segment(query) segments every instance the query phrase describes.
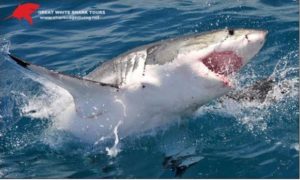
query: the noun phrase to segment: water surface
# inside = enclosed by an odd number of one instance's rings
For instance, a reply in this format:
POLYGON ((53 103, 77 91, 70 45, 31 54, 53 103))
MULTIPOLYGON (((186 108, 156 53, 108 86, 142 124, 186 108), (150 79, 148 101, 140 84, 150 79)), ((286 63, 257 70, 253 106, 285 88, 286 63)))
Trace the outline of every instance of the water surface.
MULTIPOLYGON (((123 138, 119 144, 120 152, 116 157, 109 157, 104 149, 113 145, 114 139, 98 144, 87 144, 69 134, 52 128, 53 118, 52 114, 53 108, 48 106, 57 96, 54 90, 45 87, 27 77, 14 65, 6 61, 4 57, 0 57, 0 177, 5 178, 171 178, 176 176, 170 167, 163 166, 164 158, 169 155, 181 156, 186 152, 189 156, 181 160, 187 163, 196 162, 182 174, 182 178, 299 178, 299 172, 299 105, 298 94, 299 80, 298 76, 299 42, 299 10, 298 1, 263 0, 229 1, 214 0, 154 1, 110 1, 106 0, 99 3, 88 1, 72 3, 54 0, 55 1, 40 1, 41 9, 64 10, 97 9, 105 10, 106 14, 99 21, 70 21, 66 20, 48 21, 39 19, 39 15, 35 14, 33 19, 34 23, 31 27, 26 21, 19 21, 15 19, 0 21, 0 32, 2 44, 5 40, 11 42, 10 51, 18 56, 45 67, 73 75, 84 76, 102 63, 134 47, 167 38, 225 28, 245 28, 264 29, 269 31, 267 41, 261 52, 245 68, 237 78, 237 90, 260 79, 274 75, 277 81, 273 92, 269 96, 276 100, 262 103, 234 102, 225 97, 199 109, 193 118, 185 119, 180 123, 175 123, 166 130, 123 138), (288 87, 287 93, 281 94, 283 84, 288 87)), ((0 19, 10 15, 20 1, 1 1, 0 6, 0 19)))

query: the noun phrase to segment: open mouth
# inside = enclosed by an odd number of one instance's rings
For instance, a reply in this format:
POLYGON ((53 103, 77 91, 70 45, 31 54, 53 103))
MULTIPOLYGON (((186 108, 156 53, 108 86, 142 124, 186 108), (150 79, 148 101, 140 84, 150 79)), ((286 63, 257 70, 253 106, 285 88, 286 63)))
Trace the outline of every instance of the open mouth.
POLYGON ((235 52, 231 51, 224 51, 222 52, 214 52, 205 57, 206 58, 201 59, 202 63, 211 71, 215 73, 224 83, 225 85, 229 86, 230 81, 229 80, 227 77, 235 72, 236 72, 241 68, 243 64, 242 62, 242 58, 238 56, 235 52))

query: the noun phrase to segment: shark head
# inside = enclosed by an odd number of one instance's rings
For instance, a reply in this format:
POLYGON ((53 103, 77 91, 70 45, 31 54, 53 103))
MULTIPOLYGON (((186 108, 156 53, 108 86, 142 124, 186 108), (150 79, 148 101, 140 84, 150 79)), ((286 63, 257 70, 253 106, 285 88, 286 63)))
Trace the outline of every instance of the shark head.
POLYGON ((259 51, 263 46, 268 31, 259 30, 245 29, 225 29, 204 34, 196 35, 185 38, 180 44, 179 53, 178 58, 188 66, 195 72, 201 76, 205 76, 221 80, 227 85, 229 81, 228 77, 242 69, 259 51))
POLYGON ((167 59, 172 53, 176 54, 174 60, 162 65, 147 65, 145 78, 157 87, 160 93, 163 92, 164 96, 159 96, 159 98, 155 98, 154 90, 151 96, 155 101, 161 100, 158 104, 166 104, 165 107, 172 107, 172 109, 178 109, 185 111, 185 107, 189 108, 193 106, 197 107, 223 95, 232 89, 233 85, 233 76, 243 68, 260 50, 264 44, 267 32, 260 30, 242 29, 230 30, 226 29, 207 33, 183 37, 166 42, 161 49, 161 52, 157 52, 156 59, 167 59), (178 108, 175 108, 174 104, 178 104, 178 108), (157 80, 151 82, 153 79, 157 80))
MULTIPOLYGON (((236 30, 230 29, 231 30, 219 31, 212 35, 220 38, 220 40, 215 42, 216 43, 211 45, 215 47, 213 47, 213 51, 202 61, 208 61, 211 55, 213 60, 213 57, 220 58, 216 63, 216 65, 222 65, 224 66, 232 64, 235 67, 242 67, 249 62, 249 60, 257 54, 264 44, 267 31, 255 30, 244 29, 240 29, 236 30), (220 54, 220 56, 217 55, 220 54)), ((207 63, 209 62, 204 62, 207 63)))
POLYGON ((196 60, 202 63, 211 71, 219 75, 223 76, 227 76, 233 73, 238 71, 252 59, 259 51, 262 47, 265 41, 267 31, 247 29, 238 29, 236 30, 231 29, 227 30, 224 30, 212 32, 213 33, 197 36, 196 36, 188 41, 184 49, 192 49, 189 52, 192 56, 196 57, 196 60), (205 46, 205 48, 198 48, 201 47, 205 46))

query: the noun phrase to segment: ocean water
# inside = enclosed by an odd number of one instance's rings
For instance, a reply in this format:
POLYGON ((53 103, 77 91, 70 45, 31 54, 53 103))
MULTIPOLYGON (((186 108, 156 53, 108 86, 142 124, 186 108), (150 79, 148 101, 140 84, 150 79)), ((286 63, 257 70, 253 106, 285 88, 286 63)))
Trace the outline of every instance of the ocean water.
MULTIPOLYGON (((164 1, 104 0, 100 2, 88 1, 69 2, 53 0, 54 1, 32 1, 40 4, 40 10, 106 10, 100 20, 89 21, 55 20, 51 21, 39 19, 40 15, 34 13, 32 26, 23 20, 9 19, 0 21, 0 44, 1 52, 8 50, 14 54, 36 64, 72 75, 84 76, 102 63, 132 48, 152 42, 172 37, 226 28, 245 28, 264 29, 269 31, 266 43, 261 51, 235 78, 237 91, 249 86, 256 81, 270 76, 275 77, 276 82, 264 103, 242 101, 237 102, 225 96, 199 108, 193 117, 183 118, 181 122, 170 125, 167 129, 145 134, 138 134, 120 139, 117 145, 117 156, 110 156, 106 149, 112 147, 116 139, 109 139, 102 143, 88 144, 66 132, 55 129, 52 125, 56 111, 63 105, 58 102, 53 105, 58 99, 65 100, 60 91, 50 85, 46 86, 34 81, 13 64, 8 62, 2 54, 0 58, 0 178, 181 178, 299 178, 299 100, 298 96, 299 86, 299 18, 299 2, 295 0, 232 0, 228 1, 216 0, 186 0, 182 1, 168 0, 164 1), (181 174, 176 176, 174 169, 175 163, 189 167, 181 174)), ((20 1, 0 1, 0 18, 3 19, 12 13, 20 1)))

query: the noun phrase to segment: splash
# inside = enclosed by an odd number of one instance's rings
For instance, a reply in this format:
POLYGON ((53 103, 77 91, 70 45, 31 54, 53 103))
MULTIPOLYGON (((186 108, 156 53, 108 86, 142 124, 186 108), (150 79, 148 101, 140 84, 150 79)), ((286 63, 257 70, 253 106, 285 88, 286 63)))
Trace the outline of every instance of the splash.
POLYGON ((72 96, 64 89, 56 85, 49 81, 45 81, 43 78, 39 78, 35 77, 35 80, 40 83, 43 84, 42 89, 42 93, 38 95, 36 95, 27 99, 27 101, 21 108, 22 115, 26 117, 45 119, 56 117, 58 114, 64 110, 64 107, 66 107, 72 103, 72 96))
MULTIPOLYGON (((268 127, 268 121, 272 113, 272 109, 274 109, 278 112, 284 113, 281 108, 288 108, 286 107, 282 107, 281 103, 285 103, 295 100, 295 97, 298 97, 299 81, 298 75, 299 71, 299 68, 292 65, 288 65, 289 59, 294 58, 296 52, 291 52, 285 56, 278 61, 273 71, 269 77, 275 79, 275 84, 269 92, 263 102, 244 100, 238 101, 226 96, 221 97, 220 99, 216 101, 211 104, 200 107, 195 115, 203 115, 209 112, 217 113, 223 116, 230 116, 235 118, 237 122, 243 125, 250 131, 254 132, 261 131, 265 131, 268 127)), ((258 74, 253 73, 252 71, 248 71, 243 76, 245 77, 237 77, 233 80, 236 85, 236 90, 239 91, 253 84, 253 81, 250 81, 250 85, 245 85, 241 82, 250 79, 255 79, 260 78, 258 74)), ((284 106, 289 106, 285 104, 284 106)))
POLYGON ((185 149, 179 150, 181 151, 176 150, 170 154, 166 154, 166 156, 163 163, 164 168, 169 169, 170 169, 175 172, 175 176, 178 177, 179 177, 191 166, 197 163, 203 159, 204 159, 204 157, 197 155, 195 147, 192 146, 185 149))
POLYGON ((114 131, 115 138, 114 145, 110 148, 106 147, 107 155, 111 157, 116 157, 120 151, 120 149, 118 147, 119 141, 118 130, 119 126, 123 123, 123 121, 119 121, 117 125, 115 127, 113 133, 114 131))

